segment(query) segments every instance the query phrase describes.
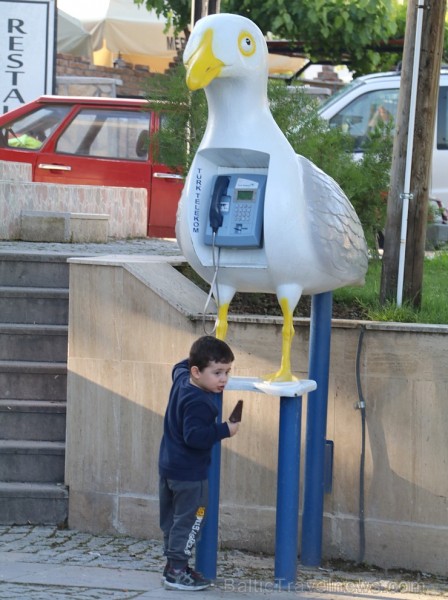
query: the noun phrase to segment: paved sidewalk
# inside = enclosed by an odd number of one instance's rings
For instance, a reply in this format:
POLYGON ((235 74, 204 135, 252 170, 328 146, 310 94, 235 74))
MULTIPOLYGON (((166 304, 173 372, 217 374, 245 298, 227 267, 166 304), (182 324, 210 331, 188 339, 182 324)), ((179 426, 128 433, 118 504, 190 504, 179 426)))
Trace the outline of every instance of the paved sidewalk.
MULTIPOLYGON (((59 530, 53 527, 29 526, 0 526, 0 600, 115 600, 148 599, 179 600, 183 592, 164 590, 161 581, 161 574, 164 564, 161 541, 155 540, 141 540, 129 537, 88 534, 70 530, 59 530)), ((196 593, 195 597, 232 600, 310 600, 317 598, 346 600, 367 598, 382 600, 390 598, 398 600, 421 600, 435 596, 448 597, 447 580, 432 578, 428 576, 402 573, 390 574, 386 577, 382 571, 373 569, 366 572, 344 572, 331 568, 320 569, 298 568, 297 581, 288 591, 274 589, 273 580, 274 557, 234 551, 220 551, 218 559, 218 577, 213 588, 196 593)))

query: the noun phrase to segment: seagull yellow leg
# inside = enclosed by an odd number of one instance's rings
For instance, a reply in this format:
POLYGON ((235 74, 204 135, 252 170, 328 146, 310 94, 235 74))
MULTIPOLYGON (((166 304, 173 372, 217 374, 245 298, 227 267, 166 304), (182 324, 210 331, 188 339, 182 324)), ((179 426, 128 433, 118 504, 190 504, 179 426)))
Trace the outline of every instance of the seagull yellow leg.
POLYGON ((216 337, 221 340, 225 340, 227 333, 228 323, 227 318, 229 306, 229 303, 226 303, 219 306, 218 311, 218 315, 216 323, 216 337))
POLYGON ((291 366, 291 352, 292 340, 294 335, 293 318, 293 311, 290 307, 288 299, 282 297, 279 302, 282 310, 283 317, 282 340, 282 356, 280 369, 272 375, 268 376, 267 380, 273 382, 271 381, 285 382, 298 380, 292 375, 291 366))

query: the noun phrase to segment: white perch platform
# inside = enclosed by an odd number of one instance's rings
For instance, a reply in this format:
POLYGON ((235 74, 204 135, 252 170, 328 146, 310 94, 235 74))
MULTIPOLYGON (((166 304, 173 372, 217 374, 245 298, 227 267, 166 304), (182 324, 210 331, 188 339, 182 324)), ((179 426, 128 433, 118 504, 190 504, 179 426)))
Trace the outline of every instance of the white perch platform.
POLYGON ((284 397, 297 397, 317 389, 317 383, 313 380, 300 380, 289 382, 271 382, 255 377, 230 377, 225 389, 228 391, 243 391, 262 392, 268 395, 284 397))

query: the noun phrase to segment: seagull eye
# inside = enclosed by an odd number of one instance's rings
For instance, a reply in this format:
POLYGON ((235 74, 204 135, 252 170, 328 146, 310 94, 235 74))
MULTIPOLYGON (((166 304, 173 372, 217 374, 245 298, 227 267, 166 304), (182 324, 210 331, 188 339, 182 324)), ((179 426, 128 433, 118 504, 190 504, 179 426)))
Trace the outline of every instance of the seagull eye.
POLYGON ((253 37, 250 33, 246 32, 242 32, 239 36, 238 42, 241 53, 246 56, 250 56, 254 54, 256 47, 255 41, 253 37))

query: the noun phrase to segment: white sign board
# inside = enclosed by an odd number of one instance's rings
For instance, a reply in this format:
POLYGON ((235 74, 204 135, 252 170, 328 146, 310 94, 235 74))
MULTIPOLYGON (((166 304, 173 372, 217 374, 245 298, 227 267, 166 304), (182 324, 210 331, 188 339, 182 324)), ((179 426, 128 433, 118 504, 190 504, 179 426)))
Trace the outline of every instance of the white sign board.
POLYGON ((53 93, 54 66, 55 24, 55 0, 0 0, 0 114, 8 111, 34 99, 40 95, 53 93))

